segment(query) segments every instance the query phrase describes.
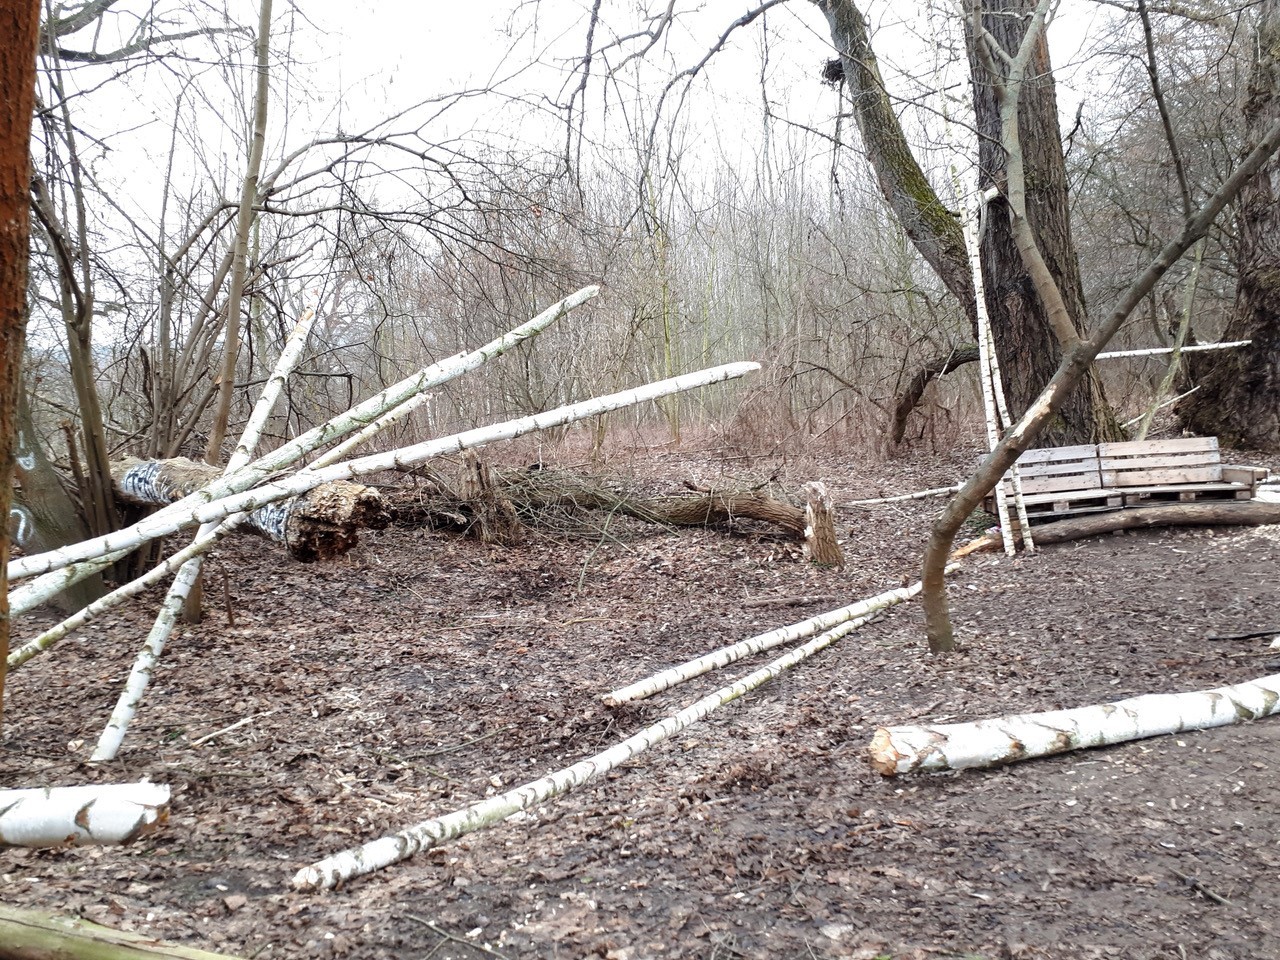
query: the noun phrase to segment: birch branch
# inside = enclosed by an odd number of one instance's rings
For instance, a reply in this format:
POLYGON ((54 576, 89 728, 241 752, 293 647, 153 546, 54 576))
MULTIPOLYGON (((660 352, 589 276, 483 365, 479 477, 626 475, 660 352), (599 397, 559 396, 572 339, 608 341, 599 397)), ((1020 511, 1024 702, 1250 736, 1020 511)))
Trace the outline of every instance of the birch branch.
POLYGON ((493 824, 600 777, 753 690, 835 642, 849 631, 847 624, 819 636, 733 684, 720 689, 607 750, 547 776, 449 814, 422 822, 392 835, 324 859, 300 870, 293 879, 294 888, 307 891, 331 888, 344 881, 406 859, 423 850, 493 824))
POLYGON ((134 784, 0 790, 0 846, 40 847, 119 844, 128 843, 155 829, 167 818, 170 793, 169 786, 143 782, 134 784))
POLYGON ((50 649, 62 639, 100 614, 123 603, 174 573, 188 560, 208 552, 215 543, 238 525, 237 521, 229 519, 221 524, 208 538, 197 540, 155 566, 144 575, 114 590, 23 645, 9 655, 7 662, 9 672, 14 671, 36 656, 50 649))
POLYGON ((942 488, 934 488, 907 494, 881 498, 846 501, 845 506, 877 505, 908 501, 952 494, 958 492, 962 485, 958 484, 953 486, 942 488))
POLYGON ((1132 357, 1153 356, 1170 354, 1176 351, 1183 354, 1193 352, 1238 348, 1250 345, 1252 340, 1223 342, 1205 344, 1198 344, 1190 346, 1150 348, 1099 353, 1095 358, 1096 360, 1132 357))
POLYGON ((758 363, 746 362, 724 365, 557 408, 553 410, 463 432, 400 449, 337 464, 312 472, 304 472, 218 499, 200 496, 221 485, 216 483, 171 509, 164 509, 125 530, 48 553, 17 560, 11 565, 22 577, 100 555, 101 551, 132 548, 154 538, 169 535, 186 526, 217 520, 234 513, 251 510, 286 497, 305 492, 322 483, 415 466, 434 458, 547 429, 687 390, 741 377, 760 368, 758 363))
POLYGON ((166 528, 168 518, 183 517, 202 504, 251 489, 267 477, 313 451, 357 429, 424 390, 441 385, 526 342, 575 307, 598 295, 599 288, 591 285, 558 302, 534 319, 477 349, 430 365, 320 426, 309 431, 255 461, 242 470, 215 483, 121 531, 65 548, 12 561, 8 569, 10 580, 42 573, 121 549, 131 550, 153 538, 169 534, 193 521, 185 519, 175 527, 166 528), (166 527, 165 533, 147 533, 154 526, 166 527))
MULTIPOLYGON (((678 684, 751 655, 852 622, 850 629, 862 626, 888 608, 911 599, 919 593, 922 585, 918 582, 912 586, 891 590, 840 608, 755 636, 670 668, 650 677, 604 695, 602 699, 607 706, 615 707, 627 702, 647 698, 678 684)), ((957 569, 953 564, 946 572, 957 569)))
POLYGON ((1236 685, 1204 691, 1146 695, 1106 704, 950 725, 879 727, 867 752, 873 769, 887 777, 906 773, 993 766, 1078 749, 1115 744, 1164 734, 1212 728, 1265 717, 1280 712, 1280 673, 1236 685))

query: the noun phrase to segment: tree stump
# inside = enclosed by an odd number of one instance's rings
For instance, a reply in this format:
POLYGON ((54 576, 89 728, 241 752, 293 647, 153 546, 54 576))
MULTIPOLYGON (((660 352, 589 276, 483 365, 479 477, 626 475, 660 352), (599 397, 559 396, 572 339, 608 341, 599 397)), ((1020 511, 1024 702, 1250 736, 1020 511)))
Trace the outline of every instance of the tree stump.
POLYGON ((823 566, 844 567, 843 554, 836 537, 834 521, 834 510, 830 496, 821 480, 805 484, 806 503, 805 514, 805 543, 804 552, 807 560, 823 566))

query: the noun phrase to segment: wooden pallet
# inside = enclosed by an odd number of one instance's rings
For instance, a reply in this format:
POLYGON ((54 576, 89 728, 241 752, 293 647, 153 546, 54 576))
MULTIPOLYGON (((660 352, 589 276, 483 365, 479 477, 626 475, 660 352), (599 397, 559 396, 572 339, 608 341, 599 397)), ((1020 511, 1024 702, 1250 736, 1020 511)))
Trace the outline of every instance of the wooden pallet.
MULTIPOLYGON (((1191 502, 1203 500, 1251 500, 1259 483, 1269 475, 1265 469, 1221 464, 1219 445, 1215 436, 1158 441, 1120 442, 1025 451, 1017 462, 1028 518, 1034 522, 1055 519, 1074 514, 1101 512, 1164 502, 1191 502)), ((1003 478, 1006 496, 1013 497, 1012 471, 1003 478)), ((983 504, 989 512, 995 513, 994 496, 983 504)))

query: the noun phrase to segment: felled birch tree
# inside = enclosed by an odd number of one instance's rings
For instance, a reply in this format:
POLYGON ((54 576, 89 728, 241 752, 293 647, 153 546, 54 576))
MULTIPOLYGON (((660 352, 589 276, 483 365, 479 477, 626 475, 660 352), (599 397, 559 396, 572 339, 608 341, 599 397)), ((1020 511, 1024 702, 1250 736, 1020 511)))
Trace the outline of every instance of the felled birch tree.
POLYGON ((168 817, 170 794, 169 786, 145 782, 130 784, 0 790, 0 846, 45 847, 127 844, 156 829, 168 817))

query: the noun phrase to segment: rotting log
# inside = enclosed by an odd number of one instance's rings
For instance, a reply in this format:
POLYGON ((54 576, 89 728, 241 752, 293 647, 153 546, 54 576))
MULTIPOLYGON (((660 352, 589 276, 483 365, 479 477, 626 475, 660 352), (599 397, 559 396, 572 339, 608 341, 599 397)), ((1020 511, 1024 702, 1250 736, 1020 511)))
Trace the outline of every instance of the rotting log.
MULTIPOLYGON (((326 483, 298 496, 274 503, 252 512, 247 521, 248 528, 285 547, 293 558, 303 562, 333 559, 348 552, 357 545, 359 532, 362 528, 381 529, 387 525, 389 517, 379 493, 369 486, 339 480, 326 483)), ((142 505, 167 505, 191 494, 222 477, 222 468, 181 458, 147 461, 127 457, 112 463, 116 494, 124 501, 142 505)))
MULTIPOLYGON (((1183 503, 1135 508, 1071 518, 1034 526, 1036 545, 1060 543, 1116 531, 1164 526, 1264 525, 1280 523, 1280 503, 1252 500, 1235 501, 1183 503)), ((951 559, 996 547, 1000 542, 1000 537, 987 535, 960 548, 951 554, 951 559)))
POLYGON ((427 484, 419 489, 417 502, 396 504, 390 508, 396 523, 428 523, 443 529, 466 531, 477 528, 482 540, 495 524, 495 514, 502 515, 509 503, 519 523, 536 526, 554 517, 592 511, 631 517, 640 521, 677 527, 701 527, 731 524, 746 519, 775 525, 797 539, 804 539, 819 563, 838 565, 843 561, 837 545, 834 554, 825 544, 836 545, 833 509, 818 510, 811 528, 807 509, 755 490, 735 491, 696 490, 687 495, 650 497, 608 488, 602 483, 561 471, 544 470, 504 471, 488 468, 481 479, 475 476, 476 467, 464 465, 465 475, 463 481, 451 481, 434 472, 427 473, 427 484))
POLYGON ((0 960, 167 960, 237 960, 233 957, 161 941, 147 935, 115 930, 78 918, 57 916, 0 905, 0 960))
POLYGON ((1227 687, 1174 694, 1151 694, 1105 704, 946 725, 913 725, 878 728, 868 749, 868 759, 874 769, 885 777, 914 772, 931 772, 995 766, 1085 748, 1108 745, 1177 732, 1208 729, 1271 716, 1280 711, 1280 675, 1273 675, 1227 687))

